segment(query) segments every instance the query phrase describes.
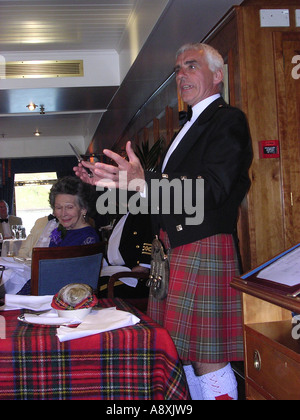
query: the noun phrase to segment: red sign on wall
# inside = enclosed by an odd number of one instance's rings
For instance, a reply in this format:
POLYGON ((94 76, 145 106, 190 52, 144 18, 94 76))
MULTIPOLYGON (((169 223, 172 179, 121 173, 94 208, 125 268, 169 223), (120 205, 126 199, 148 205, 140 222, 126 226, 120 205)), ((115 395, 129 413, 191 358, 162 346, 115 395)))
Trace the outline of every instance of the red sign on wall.
POLYGON ((280 153, 279 140, 268 140, 266 141, 260 141, 259 144, 259 149, 260 159, 280 158, 280 153))

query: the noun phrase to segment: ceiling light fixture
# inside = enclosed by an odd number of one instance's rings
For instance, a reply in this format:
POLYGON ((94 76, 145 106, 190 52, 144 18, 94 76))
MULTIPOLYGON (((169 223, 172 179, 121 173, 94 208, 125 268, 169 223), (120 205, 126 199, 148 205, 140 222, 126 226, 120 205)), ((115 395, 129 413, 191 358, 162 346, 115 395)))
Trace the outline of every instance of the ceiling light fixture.
POLYGON ((38 137, 39 136, 42 134, 37 128, 36 130, 33 134, 38 137))
POLYGON ((44 105, 40 105, 40 114, 44 115, 45 113, 45 109, 44 105))
POLYGON ((32 102, 29 104, 25 106, 29 109, 27 110, 33 111, 39 106, 37 105, 32 102))

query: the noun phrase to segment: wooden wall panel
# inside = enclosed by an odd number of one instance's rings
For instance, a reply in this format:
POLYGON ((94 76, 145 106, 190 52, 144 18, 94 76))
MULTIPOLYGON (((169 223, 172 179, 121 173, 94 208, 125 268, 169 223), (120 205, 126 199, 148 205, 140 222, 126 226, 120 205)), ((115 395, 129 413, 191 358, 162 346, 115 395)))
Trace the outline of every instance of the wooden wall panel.
POLYGON ((287 248, 286 233, 287 223, 284 207, 283 171, 281 159, 259 159, 259 141, 264 140, 274 140, 280 139, 278 120, 278 110, 276 76, 276 72, 274 52, 274 32, 281 32, 295 30, 300 30, 293 27, 296 1, 267 1, 254 0, 244 2, 241 8, 243 27, 239 30, 243 32, 245 73, 241 80, 242 85, 247 85, 246 97, 243 98, 244 109, 247 114, 251 131, 254 154, 254 159, 251 172, 253 182, 249 196, 249 214, 250 236, 252 255, 252 266, 256 266, 287 248), (291 24, 290 28, 260 28, 260 8, 279 8, 277 7, 290 9, 291 24))
POLYGON ((252 267, 257 265, 284 250, 282 207, 281 200, 281 184, 279 159, 259 160, 259 142, 263 140, 271 140, 278 139, 278 131, 276 105, 275 78, 273 64, 272 32, 268 29, 262 31, 259 24, 259 9, 250 7, 243 9, 245 66, 247 71, 246 79, 241 82, 247 84, 247 115, 251 130, 254 158, 251 172, 252 184, 249 196, 249 210, 251 214, 250 227, 250 248, 256 251, 252 253, 252 267))

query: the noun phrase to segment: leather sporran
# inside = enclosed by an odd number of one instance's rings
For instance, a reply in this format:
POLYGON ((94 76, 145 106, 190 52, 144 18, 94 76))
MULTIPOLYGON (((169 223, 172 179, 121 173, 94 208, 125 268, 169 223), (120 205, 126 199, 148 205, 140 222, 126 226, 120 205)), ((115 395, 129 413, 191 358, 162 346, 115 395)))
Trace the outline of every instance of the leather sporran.
POLYGON ((169 261, 168 254, 166 254, 163 246, 157 236, 156 236, 152 243, 151 267, 150 271, 150 275, 146 285, 150 288, 150 293, 154 298, 158 300, 162 300, 166 298, 168 293, 169 279, 169 275, 170 271, 169 266, 169 261))

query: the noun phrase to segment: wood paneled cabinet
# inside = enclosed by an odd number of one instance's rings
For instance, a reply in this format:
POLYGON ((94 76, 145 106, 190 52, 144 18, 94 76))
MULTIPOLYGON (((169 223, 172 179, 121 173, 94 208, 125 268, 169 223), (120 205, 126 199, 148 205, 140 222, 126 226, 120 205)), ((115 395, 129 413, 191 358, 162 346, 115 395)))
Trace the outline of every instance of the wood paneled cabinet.
POLYGON ((238 278, 233 279, 232 286, 243 293, 244 309, 244 334, 246 399, 251 400, 300 400, 300 321, 292 317, 292 313, 300 314, 300 297, 294 297, 288 292, 254 281, 248 273, 238 278))
POLYGON ((292 338, 292 333, 293 325, 291 319, 284 321, 265 322, 245 325, 244 334, 246 353, 245 368, 246 390, 246 398, 249 400, 300 400, 300 343, 292 338))

